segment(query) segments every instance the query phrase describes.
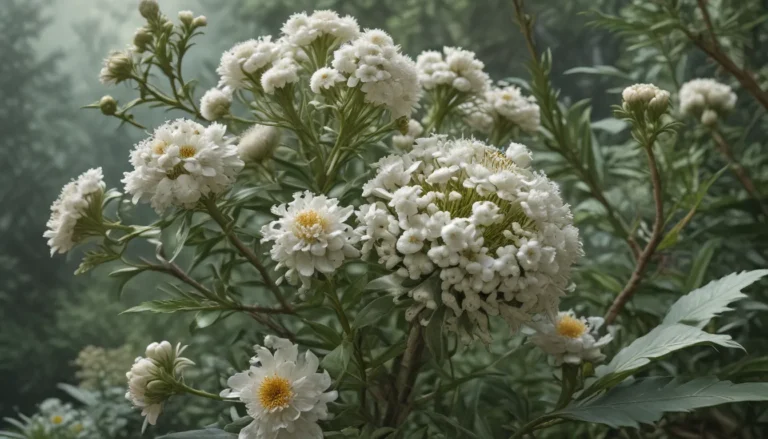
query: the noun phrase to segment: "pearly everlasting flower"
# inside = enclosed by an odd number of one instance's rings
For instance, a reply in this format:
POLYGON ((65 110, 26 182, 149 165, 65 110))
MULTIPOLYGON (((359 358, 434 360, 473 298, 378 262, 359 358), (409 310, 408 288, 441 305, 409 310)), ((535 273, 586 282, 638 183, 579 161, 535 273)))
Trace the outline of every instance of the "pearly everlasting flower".
POLYGON ((737 96, 732 90, 730 86, 718 82, 713 79, 695 79, 683 84, 680 90, 680 109, 683 114, 690 115, 699 118, 704 125, 715 125, 720 117, 734 108, 737 100, 737 96))
POLYGON ((280 53, 280 46, 271 40, 270 35, 257 39, 253 39, 237 44, 223 54, 217 72, 220 77, 219 86, 234 90, 250 87, 254 85, 254 81, 258 82, 262 73, 278 60, 280 53))
POLYGON ((105 185, 101 168, 95 168, 87 171, 74 180, 64 186, 58 198, 51 206, 51 215, 47 223, 47 230, 43 236, 48 239, 48 245, 51 249, 51 256, 55 253, 65 253, 72 249, 76 244, 89 236, 97 236, 103 233, 102 222, 102 201, 105 185))
POLYGON ((224 138, 226 127, 215 123, 207 127, 187 119, 179 119, 167 123, 156 129, 152 136, 137 144, 130 156, 134 170, 125 173, 122 181, 125 185, 126 192, 132 194, 134 204, 141 200, 148 201, 158 213, 163 213, 168 207, 192 208, 205 196, 219 194, 229 188, 244 165, 243 161, 238 157, 237 148, 227 142, 224 138))
POLYGON ((446 328, 457 333, 464 343, 476 338, 490 341, 489 316, 501 316, 514 331, 538 313, 554 314, 568 284, 571 267, 582 254, 578 231, 574 226, 569 207, 563 203, 558 187, 544 175, 523 166, 527 150, 513 144, 506 155, 493 148, 474 140, 447 140, 441 136, 418 139, 409 154, 387 156, 377 163, 377 175, 363 186, 363 195, 370 201, 357 211, 363 253, 375 251, 381 263, 401 276, 416 280, 435 279, 440 288, 409 293, 416 302, 405 315, 411 319, 440 303, 446 307, 446 328))
POLYGON ((383 105, 392 113, 393 119, 410 115, 419 100, 420 94, 417 71, 414 62, 408 57, 400 53, 399 47, 395 45, 392 39, 386 32, 379 30, 367 30, 358 38, 342 46, 334 52, 332 66, 346 78, 348 87, 357 87, 365 94, 365 101, 377 105, 383 105))
POLYGON ((622 93, 623 107, 626 111, 639 115, 645 114, 649 118, 653 120, 658 118, 668 110, 670 94, 668 91, 663 90, 652 84, 636 84, 624 89, 622 93))
POLYGON ((232 98, 231 93, 216 88, 212 88, 205 93, 201 99, 200 108, 201 113, 204 118, 210 121, 215 121, 227 114, 229 114, 232 98))
POLYGON ((398 135, 394 135, 392 139, 393 146, 400 150, 407 151, 412 147, 415 140, 418 137, 422 134, 424 130, 421 124, 417 121, 411 118, 408 122, 407 130, 405 134, 398 135))
POLYGON ((333 87, 340 82, 345 82, 346 80, 339 72, 332 68, 323 67, 317 70, 312 76, 310 80, 310 88, 312 92, 318 94, 333 87))
POLYGON ((261 77, 261 86, 265 93, 272 94, 278 89, 282 89, 288 85, 299 81, 298 73, 300 68, 299 64, 292 57, 283 57, 274 63, 272 67, 265 71, 261 77))
POLYGON ((187 367, 194 364, 190 359, 181 356, 186 348, 178 344, 175 349, 166 341, 159 343, 153 343, 148 346, 145 353, 145 357, 138 357, 126 376, 128 380, 128 390, 125 397, 131 401, 134 407, 142 409, 142 416, 145 416, 144 428, 149 424, 155 425, 158 417, 162 412, 164 402, 171 396, 176 393, 176 385, 181 379, 181 372, 187 367))
POLYGON ((278 268, 284 266, 288 269, 284 277, 292 284, 302 283, 301 292, 307 289, 311 276, 316 273, 331 274, 342 265, 345 259, 360 257, 360 252, 353 246, 358 242, 358 238, 352 227, 344 223, 353 213, 353 207, 339 207, 338 200, 306 191, 296 193, 292 202, 273 207, 271 212, 279 218, 261 228, 262 242, 274 242, 270 252, 272 259, 278 262, 278 268))
POLYGON ((472 94, 482 94, 487 90, 490 79, 484 70, 484 64, 476 58, 475 53, 458 48, 444 47, 442 53, 434 51, 425 51, 417 57, 416 63, 420 85, 427 90, 431 90, 443 86, 454 89, 458 92, 472 94))
POLYGON ((242 135, 237 147, 240 158, 246 163, 257 162, 261 162, 271 157, 279 144, 281 136, 281 132, 279 128, 272 126, 255 124, 242 135))
POLYGON ((307 46, 319 39, 326 39, 329 47, 334 47, 358 37, 360 30, 356 20, 350 16, 340 17, 336 12, 328 10, 319 10, 310 15, 299 13, 292 15, 282 27, 283 38, 289 43, 298 46, 307 46))
POLYGON ((525 331, 531 335, 530 341, 552 357, 556 366, 566 363, 578 365, 585 361, 593 363, 598 363, 604 360, 606 356, 601 353, 600 348, 608 344, 613 338, 611 334, 599 337, 598 332, 603 323, 603 319, 599 317, 577 318, 573 311, 559 312, 553 321, 543 318, 529 324, 530 329, 525 331))
POLYGON ((532 153, 525 145, 513 142, 507 147, 505 154, 507 158, 511 160, 518 166, 522 168, 527 168, 530 166, 532 159, 532 153))
POLYGON ((519 87, 513 86, 509 86, 502 88, 494 87, 486 93, 486 100, 497 117, 501 117, 506 119, 518 126, 524 131, 529 132, 533 132, 537 131, 540 125, 540 110, 533 97, 524 97, 519 87))
POLYGON ((100 72, 99 79, 102 84, 118 84, 131 78, 133 74, 134 66, 133 56, 130 51, 114 51, 103 61, 103 66, 100 72))
POLYGON ((264 339, 266 347, 255 346, 256 353, 249 370, 236 374, 228 379, 227 383, 230 388, 223 391, 221 397, 237 399, 245 403, 247 412, 253 421, 240 431, 239 439, 323 439, 323 432, 317 422, 331 418, 326 404, 337 399, 338 395, 337 391, 327 391, 331 384, 331 379, 327 372, 318 372, 319 360, 310 350, 303 355, 298 354, 298 346, 285 339, 268 336, 264 339))

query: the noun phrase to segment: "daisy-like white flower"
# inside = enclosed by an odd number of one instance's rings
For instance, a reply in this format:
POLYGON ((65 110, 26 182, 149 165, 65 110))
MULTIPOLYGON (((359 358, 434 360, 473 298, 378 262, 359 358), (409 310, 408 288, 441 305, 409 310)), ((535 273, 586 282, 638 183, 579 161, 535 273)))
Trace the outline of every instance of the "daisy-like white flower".
POLYGON ((300 66, 292 56, 284 56, 275 62, 272 67, 265 71, 261 77, 261 86, 265 93, 272 94, 278 89, 286 88, 286 85, 295 83, 299 81, 299 74, 300 66))
POLYGON ((326 404, 333 401, 338 397, 337 391, 327 391, 331 384, 331 379, 327 372, 318 372, 319 360, 310 350, 303 355, 299 355, 298 346, 285 339, 268 336, 264 339, 266 347, 255 346, 256 353, 249 370, 236 374, 228 379, 227 383, 230 388, 221 393, 221 397, 238 399, 246 404, 246 410, 254 421, 240 431, 239 439, 322 439, 323 433, 317 422, 330 418, 326 404))
POLYGON ((353 213, 352 206, 340 207, 337 199, 329 198, 306 191, 294 194, 293 202, 272 207, 272 212, 278 219, 262 227, 262 242, 274 242, 270 252, 272 259, 278 262, 278 267, 284 266, 288 269, 284 277, 293 285, 302 284, 300 291, 305 291, 308 286, 310 277, 316 273, 331 274, 342 265, 345 259, 359 257, 360 253, 354 246, 358 241, 358 237, 351 226, 344 223, 353 213))
POLYGON ((236 147, 228 143, 224 138, 226 127, 216 123, 207 127, 187 119, 179 119, 158 127, 151 137, 137 144, 131 155, 131 160, 134 170, 124 174, 125 191, 132 194, 134 203, 142 200, 149 201, 154 209, 160 214, 172 206, 192 209, 203 196, 221 193, 229 188, 244 165, 243 161, 239 158, 236 147))
POLYGON ((363 186, 363 194, 371 203, 361 206, 357 214, 363 254, 375 250, 381 263, 401 276, 415 280, 423 280, 432 275, 439 279, 441 289, 433 292, 428 287, 408 292, 416 303, 405 313, 409 320, 421 315, 424 324, 439 304, 445 307, 445 328, 458 334, 462 342, 468 343, 475 338, 490 342, 489 316, 501 316, 514 332, 538 314, 556 314, 560 297, 565 294, 572 266, 582 254, 581 244, 568 205, 564 204, 557 186, 543 174, 530 169, 530 152, 523 145, 513 144, 506 154, 475 140, 447 140, 442 135, 418 140, 408 154, 388 156, 378 162, 376 176, 363 186))
POLYGON ((232 100, 231 93, 216 88, 212 88, 205 93, 201 99, 200 107, 200 111, 202 115, 206 120, 213 121, 217 120, 225 115, 229 113, 232 100))
POLYGON ((320 44, 327 48, 334 47, 358 37, 360 30, 356 20, 350 16, 340 17, 336 12, 329 10, 319 10, 310 15, 299 13, 292 15, 282 27, 283 38, 289 43, 298 46, 308 46, 320 38, 320 44))
POLYGON ((138 357, 126 376, 128 380, 128 390, 125 397, 132 402, 133 406, 142 410, 142 416, 145 416, 144 429, 148 424, 155 425, 158 417, 162 412, 164 402, 176 392, 175 384, 180 381, 183 369, 194 364, 190 359, 181 356, 186 348, 179 343, 175 348, 167 341, 149 344, 145 352, 145 357, 138 357))
POLYGON ((272 156, 280 141, 281 136, 281 132, 279 128, 272 126, 256 124, 250 128, 242 135, 237 147, 240 156, 246 163, 255 162, 262 162, 272 156))
POLYGON ((312 76, 310 80, 310 89, 315 93, 319 94, 323 90, 327 90, 334 86, 338 83, 346 80, 339 72, 332 68, 325 67, 317 70, 312 76))
POLYGON ((237 44, 223 54, 217 72, 220 77, 219 86, 231 90, 247 88, 259 83, 260 77, 280 56, 280 46, 271 40, 271 36, 266 36, 258 39, 253 39, 237 44))
POLYGON ((389 35, 383 31, 375 29, 365 31, 360 37, 342 46, 334 52, 332 66, 346 78, 348 87, 358 87, 364 93, 366 102, 386 107, 392 114, 393 118, 397 118, 410 115, 417 104, 420 96, 420 90, 415 63, 408 57, 402 54, 389 35))
POLYGON ((695 79, 684 83, 680 90, 680 109, 683 114, 690 115, 701 119, 702 123, 706 125, 713 125, 717 123, 718 118, 734 108, 737 100, 737 96, 728 85, 720 83, 713 79, 695 79))
POLYGON ((574 311, 559 312, 554 322, 546 318, 542 318, 535 322, 530 323, 526 332, 531 334, 530 341, 552 357, 553 361, 556 366, 566 363, 577 365, 585 361, 592 363, 599 363, 605 359, 605 355, 601 353, 601 348, 613 340, 613 336, 609 334, 599 337, 598 331, 605 321, 600 317, 580 318, 576 316, 574 311))
POLYGON ((77 243, 90 236, 98 236, 104 234, 102 211, 102 202, 105 186, 101 167, 86 171, 74 180, 64 186, 58 198, 51 206, 51 216, 47 223, 47 230, 43 236, 48 239, 48 244, 51 250, 51 256, 55 253, 65 253, 72 249, 77 243))

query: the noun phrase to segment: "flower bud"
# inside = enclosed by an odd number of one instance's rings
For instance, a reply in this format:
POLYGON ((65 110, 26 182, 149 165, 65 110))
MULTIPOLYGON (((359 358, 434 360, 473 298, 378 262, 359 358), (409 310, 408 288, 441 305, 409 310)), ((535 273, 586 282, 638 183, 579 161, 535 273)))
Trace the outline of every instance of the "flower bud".
POLYGON ((652 120, 658 119, 668 111, 670 94, 666 91, 660 89, 656 86, 652 84, 635 84, 625 89, 622 93, 623 102, 622 107, 626 112, 632 113, 634 117, 642 119, 646 117, 652 120))
POLYGON ((193 12, 188 10, 186 10, 178 12, 178 17, 181 22, 182 23, 187 26, 191 26, 193 22, 194 18, 193 12))
POLYGON ((156 0, 141 0, 139 4, 139 11, 142 16, 146 19, 154 19, 159 15, 160 11, 159 6, 156 0))
POLYGON ((103 67, 100 73, 100 81, 104 84, 118 84, 126 80, 130 79, 133 73, 134 64, 133 59, 130 53, 125 51, 114 51, 104 60, 103 67))
POLYGON ((192 27, 196 28, 200 27, 204 27, 207 26, 207 17, 202 15, 195 18, 192 23, 192 27))
POLYGON ((174 26, 173 22, 172 22, 169 20, 167 20, 163 25, 165 29, 165 30, 169 32, 173 30, 174 26))
POLYGON ((201 113, 206 120, 213 121, 217 120, 230 112, 230 108, 232 100, 231 95, 217 88, 212 88, 205 93, 201 100, 200 107, 201 113))
POLYGON ((703 110, 701 118, 701 123, 707 126, 713 126, 717 124, 718 120, 718 114, 714 110, 708 109, 704 111, 703 110))
POLYGON ((117 110, 117 102, 112 96, 106 95, 100 99, 99 103, 99 107, 101 111, 104 115, 110 116, 115 114, 117 110))
POLYGON ((264 161, 272 156, 280 141, 281 133, 278 128, 270 126, 256 124, 243 134, 238 145, 238 151, 242 160, 246 162, 254 162, 258 163, 264 161))
POLYGON ((140 28, 135 32, 133 43, 135 47, 136 52, 140 53, 144 52, 149 44, 153 42, 153 37, 149 31, 145 28, 140 28))

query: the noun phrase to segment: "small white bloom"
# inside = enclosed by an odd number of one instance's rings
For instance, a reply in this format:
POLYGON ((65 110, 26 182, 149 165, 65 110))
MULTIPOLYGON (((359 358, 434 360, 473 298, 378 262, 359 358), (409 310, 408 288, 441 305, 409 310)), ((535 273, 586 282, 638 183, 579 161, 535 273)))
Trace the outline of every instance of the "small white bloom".
POLYGON ((517 125, 524 131, 532 133, 537 131, 540 125, 540 110, 533 97, 524 97, 519 87, 513 86, 508 86, 503 88, 492 87, 486 94, 486 100, 495 113, 517 125))
POLYGON ((245 403, 247 412, 254 421, 240 431, 240 439, 322 439, 323 433, 317 421, 329 419, 327 404, 337 399, 338 395, 337 391, 327 391, 331 384, 331 379, 327 372, 317 372, 320 360, 309 350, 303 355, 299 355, 298 346, 285 339, 267 336, 265 343, 266 347, 255 346, 256 355, 252 360, 253 365, 247 370, 229 377, 227 383, 230 388, 223 391, 221 397, 237 399, 245 403))
POLYGON ((680 109, 683 114, 691 115, 695 117, 699 117, 704 125, 713 125, 717 123, 718 118, 734 108, 737 100, 737 96, 728 85, 720 83, 713 79, 695 79, 685 83, 681 88, 679 97, 680 101, 680 109))
POLYGON ((603 323, 603 319, 598 317, 584 318, 577 318, 572 310, 565 312, 559 312, 554 322, 543 318, 529 324, 530 330, 525 332, 532 333, 530 341, 552 357, 556 366, 566 363, 578 365, 585 361, 592 363, 599 363, 605 359, 605 355, 601 353, 600 349, 614 339, 611 334, 599 337, 597 332, 603 323))
POLYGON ((669 102, 670 95, 668 91, 663 90, 652 84, 635 84, 624 89, 622 93, 622 97, 625 109, 644 112, 648 110, 648 115, 653 118, 656 118, 667 111, 669 102))
POLYGON ((327 90, 335 86, 339 82, 344 82, 345 78, 336 70, 332 68, 325 67, 317 70, 312 76, 310 80, 310 89, 315 93, 319 94, 323 89, 327 90))
POLYGON ((205 93, 201 99, 200 108, 201 113, 204 118, 210 121, 214 121, 229 113, 232 99, 231 93, 216 88, 212 88, 205 93))
POLYGON ((424 130, 422 125, 417 121, 413 119, 409 119, 407 131, 405 134, 393 135, 392 142, 394 147, 400 150, 407 151, 412 147, 415 140, 418 137, 422 134, 424 130))
POLYGON ((518 143, 512 142, 507 148, 505 153, 507 157, 511 160, 517 165, 523 168, 527 168, 530 166, 532 159, 532 155, 530 150, 524 145, 518 143))
POLYGON ((265 93, 272 94, 278 89, 282 89, 288 85, 299 81, 299 66, 293 58, 289 57, 284 57, 275 62, 272 67, 267 70, 261 77, 261 85, 265 93))
POLYGON ((220 76, 219 87, 225 87, 231 90, 246 88, 253 85, 252 78, 258 81, 258 77, 278 59, 280 54, 280 47, 272 41, 270 35, 257 39, 253 39, 237 44, 223 54, 217 72, 220 76))
POLYGON ((417 58, 416 63, 420 85, 428 91, 442 85, 463 93, 474 94, 482 94, 487 90, 490 79, 484 71, 484 65, 481 61, 477 60, 474 52, 464 50, 460 48, 443 47, 444 58, 440 52, 430 51, 423 52, 417 58))
POLYGON ((281 136, 281 132, 279 128, 272 126, 255 124, 242 135, 237 147, 240 158, 246 163, 253 162, 261 162, 271 157, 279 144, 281 136))
POLYGON ((282 32, 285 38, 288 42, 297 46, 307 46, 316 40, 327 36, 332 39, 329 47, 334 47, 340 44, 351 40, 358 37, 360 32, 359 26, 354 18, 350 16, 340 17, 336 12, 328 10, 317 10, 310 17, 305 13, 298 13, 291 16, 282 27, 282 32))
POLYGON ((91 221, 101 225, 101 207, 102 197, 105 185, 101 168, 95 168, 87 171, 74 180, 64 186, 59 196, 51 206, 51 215, 47 223, 47 230, 43 236, 48 239, 48 244, 51 250, 51 256, 55 253, 65 253, 72 249, 77 243, 89 236, 99 235, 101 232, 86 226, 77 227, 82 217, 89 217, 91 221))

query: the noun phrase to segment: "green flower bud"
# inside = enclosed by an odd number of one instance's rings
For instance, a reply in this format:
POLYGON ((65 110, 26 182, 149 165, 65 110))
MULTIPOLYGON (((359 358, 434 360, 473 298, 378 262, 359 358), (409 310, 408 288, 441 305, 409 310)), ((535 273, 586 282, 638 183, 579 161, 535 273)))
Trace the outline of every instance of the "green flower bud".
POLYGON ((178 13, 178 17, 181 23, 182 23, 187 26, 191 26, 194 20, 194 16, 192 11, 186 10, 185 11, 181 11, 178 13))
POLYGON ((117 102, 112 96, 106 95, 100 99, 99 103, 99 107, 101 111, 104 115, 110 116, 115 114, 117 110, 117 102))
POLYGON ((153 37, 151 33, 145 28, 139 28, 135 33, 133 42, 137 52, 141 53, 145 51, 148 45, 153 42, 153 37))
POLYGON ((192 27, 203 27, 207 26, 207 17, 202 15, 195 18, 192 23, 192 27))
POLYGON ((159 6, 156 0, 141 0, 139 6, 139 11, 142 16, 147 19, 152 19, 157 18, 160 12, 159 6))

